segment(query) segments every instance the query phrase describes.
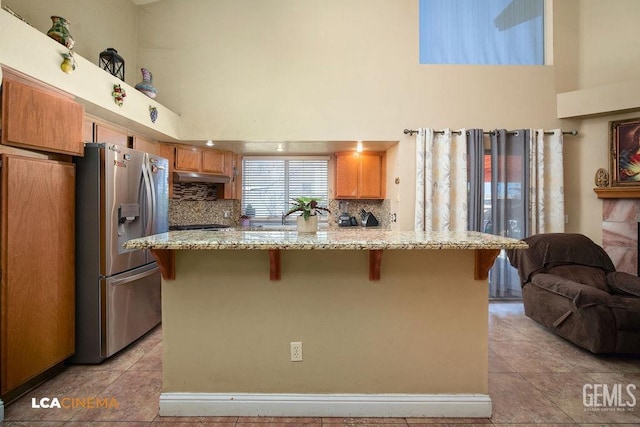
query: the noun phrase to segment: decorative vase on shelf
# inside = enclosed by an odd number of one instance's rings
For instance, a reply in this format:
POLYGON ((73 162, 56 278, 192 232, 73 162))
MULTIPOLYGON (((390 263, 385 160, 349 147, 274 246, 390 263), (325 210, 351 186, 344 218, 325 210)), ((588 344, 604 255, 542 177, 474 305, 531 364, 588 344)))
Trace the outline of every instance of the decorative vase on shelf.
POLYGON ((69 31, 70 22, 63 17, 55 16, 51 16, 53 24, 47 33, 48 36, 53 39, 70 49, 72 49, 75 43, 69 31))
POLYGON ((153 99, 157 96, 157 89, 153 86, 152 81, 152 73, 145 68, 141 68, 143 79, 141 82, 135 85, 135 89, 140 91, 149 97, 153 99))
POLYGON ((318 215, 312 215, 305 219, 303 215, 297 216, 297 231, 301 233, 313 233, 317 232, 318 228, 318 215))

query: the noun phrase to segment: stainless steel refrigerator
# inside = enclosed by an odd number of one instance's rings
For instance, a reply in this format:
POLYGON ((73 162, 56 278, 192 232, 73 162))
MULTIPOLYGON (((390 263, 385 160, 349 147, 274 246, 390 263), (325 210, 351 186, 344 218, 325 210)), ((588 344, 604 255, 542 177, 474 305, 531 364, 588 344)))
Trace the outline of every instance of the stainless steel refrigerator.
POLYGON ((123 243, 131 239, 168 231, 168 159, 113 144, 87 143, 83 157, 76 160, 77 190, 76 215, 76 351, 72 361, 76 363, 100 363, 143 335, 161 321, 160 271, 148 250, 129 250, 121 248, 123 243))

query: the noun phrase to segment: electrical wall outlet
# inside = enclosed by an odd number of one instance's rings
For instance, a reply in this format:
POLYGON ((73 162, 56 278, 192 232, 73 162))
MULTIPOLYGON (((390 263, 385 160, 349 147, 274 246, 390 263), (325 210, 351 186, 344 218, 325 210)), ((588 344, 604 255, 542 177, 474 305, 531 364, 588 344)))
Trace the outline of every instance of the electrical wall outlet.
POLYGON ((302 342, 291 342, 290 345, 290 351, 291 361, 293 362, 298 361, 302 361, 302 342))

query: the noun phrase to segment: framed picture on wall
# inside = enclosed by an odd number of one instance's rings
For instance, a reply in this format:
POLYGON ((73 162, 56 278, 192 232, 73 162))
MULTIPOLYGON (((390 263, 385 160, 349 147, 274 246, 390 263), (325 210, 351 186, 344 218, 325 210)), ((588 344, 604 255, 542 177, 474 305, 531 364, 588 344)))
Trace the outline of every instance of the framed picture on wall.
POLYGON ((610 145, 612 180, 611 185, 616 186, 640 186, 640 118, 635 118, 610 122, 610 145))

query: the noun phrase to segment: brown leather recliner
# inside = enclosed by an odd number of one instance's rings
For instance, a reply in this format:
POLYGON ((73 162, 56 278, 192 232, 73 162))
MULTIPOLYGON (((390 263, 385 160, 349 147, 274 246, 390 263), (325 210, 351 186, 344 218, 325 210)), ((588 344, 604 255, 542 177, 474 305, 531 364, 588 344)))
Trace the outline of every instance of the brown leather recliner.
POLYGON ((522 240, 529 245, 529 249, 514 249, 506 251, 511 264, 518 270, 523 290, 523 304, 527 316, 550 329, 558 335, 594 353, 640 353, 640 277, 622 272, 617 272, 610 258, 602 248, 584 235, 564 233, 537 234, 522 240))

